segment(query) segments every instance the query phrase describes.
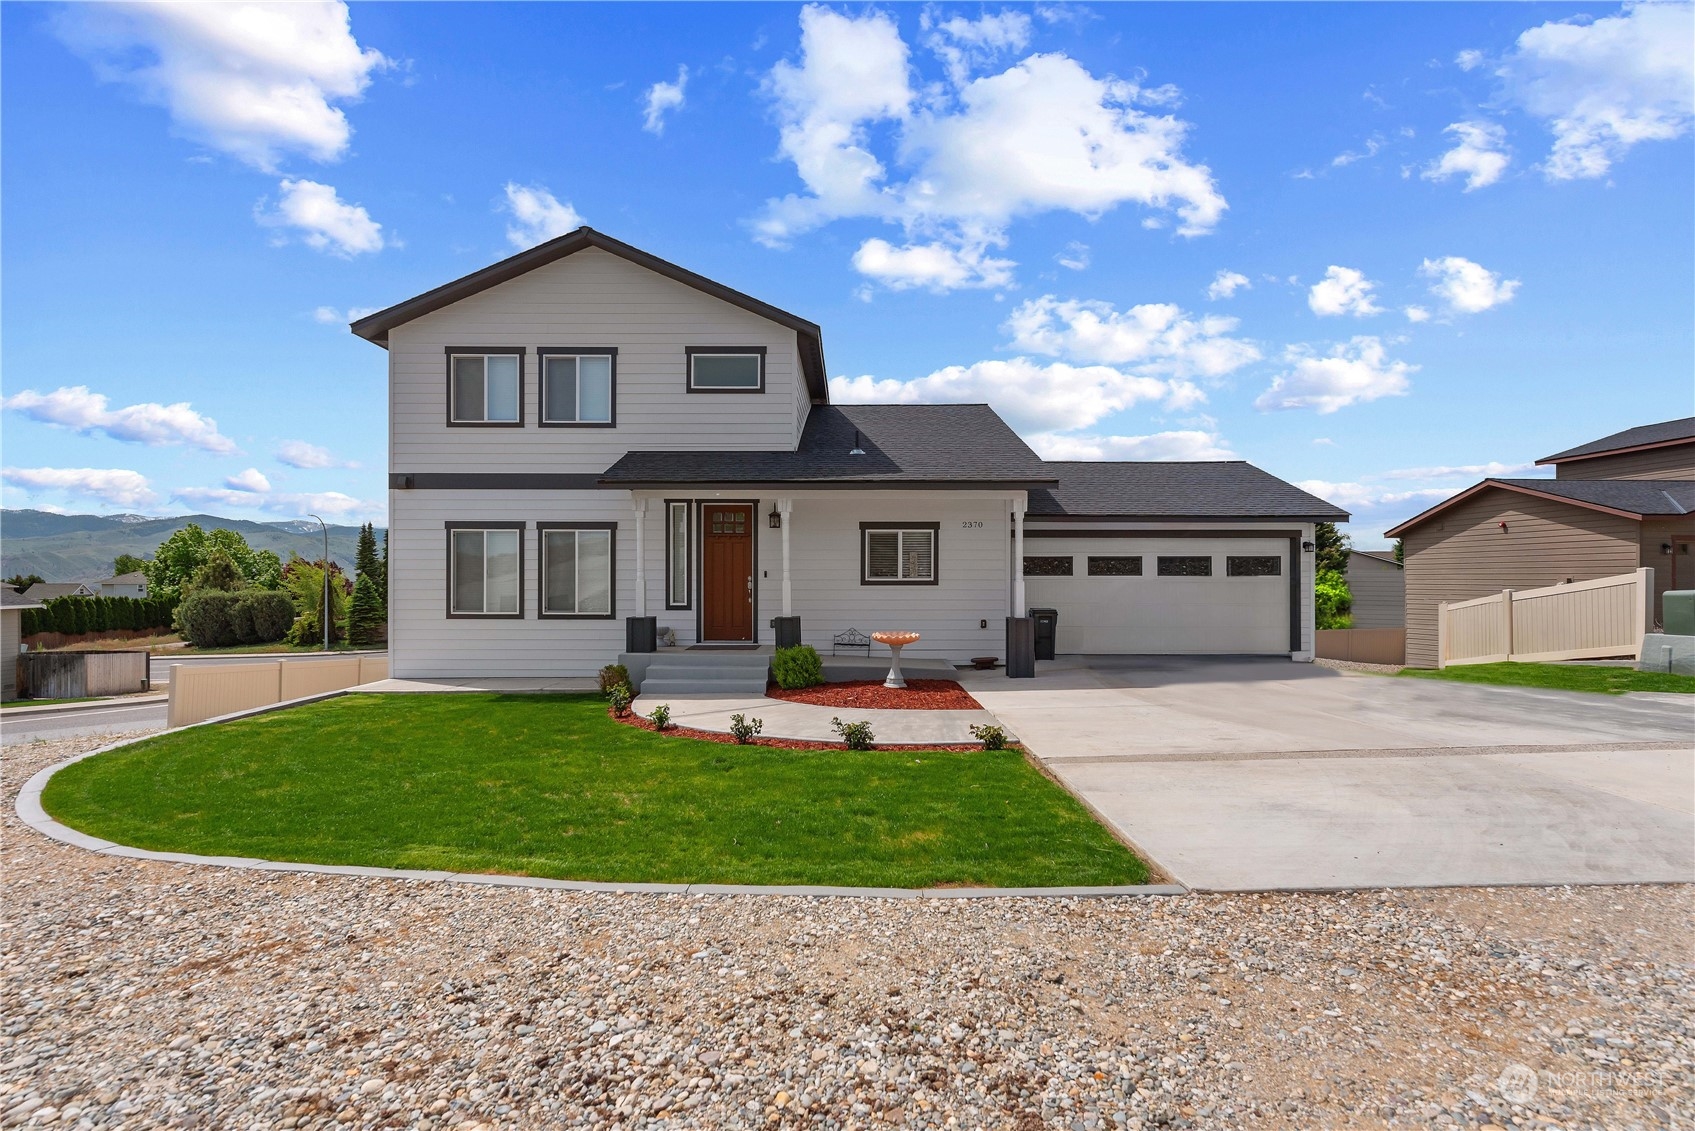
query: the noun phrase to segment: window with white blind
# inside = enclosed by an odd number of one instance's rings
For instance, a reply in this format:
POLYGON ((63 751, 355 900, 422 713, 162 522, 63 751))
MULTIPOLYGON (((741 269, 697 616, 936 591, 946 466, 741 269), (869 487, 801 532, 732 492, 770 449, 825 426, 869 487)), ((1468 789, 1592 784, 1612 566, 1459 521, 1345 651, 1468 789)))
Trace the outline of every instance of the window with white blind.
POLYGON ((862 522, 862 570, 862 584, 903 584, 932 585, 938 582, 938 545, 939 523, 882 524, 862 522))
POLYGON ((454 617, 522 617, 521 572, 523 532, 522 524, 481 524, 449 523, 448 528, 448 615, 454 617))
POLYGON ((542 426, 560 426, 606 427, 615 425, 616 350, 609 347, 575 350, 539 349, 542 377, 542 426))
POLYGON ((541 616, 548 618, 612 618, 615 610, 614 548, 615 523, 537 523, 541 541, 541 616))
POLYGON ((522 426, 523 380, 523 350, 517 347, 505 348, 482 347, 467 350, 450 348, 448 353, 449 404, 448 419, 449 425, 522 426))

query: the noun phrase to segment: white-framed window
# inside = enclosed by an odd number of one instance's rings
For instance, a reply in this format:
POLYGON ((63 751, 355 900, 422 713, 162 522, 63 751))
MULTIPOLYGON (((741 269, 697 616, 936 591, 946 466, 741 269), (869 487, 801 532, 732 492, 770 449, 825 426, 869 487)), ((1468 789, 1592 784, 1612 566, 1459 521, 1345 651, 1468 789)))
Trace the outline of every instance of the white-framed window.
POLYGON ((765 386, 765 347, 688 347, 686 351, 688 367, 688 391, 702 393, 733 393, 762 392, 765 386))
POLYGON ((523 354, 520 348, 484 351, 449 350, 449 424, 522 426, 522 380, 523 354))
POLYGON ((541 544, 541 598, 539 615, 543 617, 612 618, 615 610, 615 523, 537 523, 541 544))
POLYGON ((521 572, 523 529, 521 524, 487 524, 449 523, 448 528, 449 557, 448 610, 450 616, 522 617, 521 590, 521 572))
POLYGON ((938 578, 938 547, 939 523, 861 523, 861 584, 903 584, 934 585, 938 578))
POLYGON ((691 553, 690 535, 691 529, 690 517, 692 505, 689 501, 666 501, 666 553, 667 557, 666 606, 670 609, 686 609, 690 607, 691 553))
POLYGON ((545 349, 539 351, 542 377, 542 425, 609 426, 615 423, 615 380, 616 350, 608 349, 572 351, 545 349))

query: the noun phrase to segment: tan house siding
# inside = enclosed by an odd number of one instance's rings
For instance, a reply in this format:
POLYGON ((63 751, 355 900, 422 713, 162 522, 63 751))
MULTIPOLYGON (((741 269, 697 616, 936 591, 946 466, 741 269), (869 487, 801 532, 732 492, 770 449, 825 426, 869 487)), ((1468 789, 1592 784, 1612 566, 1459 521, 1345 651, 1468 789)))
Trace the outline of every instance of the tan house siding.
POLYGON ((1656 479, 1695 480, 1695 442, 1591 458, 1556 464, 1556 478, 1581 480, 1656 479))
POLYGON ((0 700, 13 700, 16 696, 16 670, 21 639, 22 609, 13 608, 0 611, 0 663, 4 663, 0 675, 0 700))
POLYGON ((1405 625, 1405 580, 1401 566, 1370 555, 1354 552, 1349 555, 1346 575, 1352 598, 1352 628, 1396 628, 1405 625))
POLYGON ((1661 620, 1663 595, 1668 591, 1695 589, 1695 516, 1678 518, 1650 518, 1641 523, 1640 536, 1641 566, 1654 569, 1654 603, 1656 624, 1661 620), (1675 552, 1666 555, 1661 548, 1669 543, 1675 552))
POLYGON ((1506 588, 1534 588, 1572 580, 1587 580, 1627 572, 1639 566, 1641 537, 1636 520, 1491 487, 1405 534, 1404 543, 1408 664, 1415 667, 1437 667, 1437 607, 1442 600, 1452 602, 1490 595, 1506 588))

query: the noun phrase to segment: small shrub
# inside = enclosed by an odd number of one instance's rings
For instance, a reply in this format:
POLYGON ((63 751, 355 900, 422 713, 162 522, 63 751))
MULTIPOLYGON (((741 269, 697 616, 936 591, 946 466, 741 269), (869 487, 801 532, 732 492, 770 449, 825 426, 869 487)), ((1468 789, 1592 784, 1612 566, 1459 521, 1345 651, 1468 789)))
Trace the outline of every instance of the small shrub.
POLYGON ((656 731, 665 731, 670 725, 670 707, 666 704, 659 704, 651 711, 647 717, 654 725, 656 731))
POLYGON ((615 689, 621 687, 628 689, 630 685, 630 679, 628 671, 625 665, 615 663, 604 666, 599 673, 599 683, 600 693, 605 697, 610 698, 615 689))
POLYGON ((984 751, 996 751, 1005 749, 1008 738, 1005 728, 991 724, 974 724, 969 727, 971 735, 981 741, 984 751))
POLYGON ((248 590, 239 594, 230 614, 240 643, 271 643, 283 640, 294 623, 295 611, 292 600, 287 593, 275 590, 248 590))
POLYGON ((634 696, 628 684, 619 684, 612 687, 607 694, 608 701, 616 717, 623 717, 628 711, 634 696))
POLYGON ((234 609, 239 597, 237 593, 209 590, 197 592, 184 599, 178 611, 183 636, 194 646, 204 648, 226 647, 238 643, 234 609))
POLYGON ((752 744, 754 737, 762 732, 762 720, 758 718, 749 720, 741 713, 731 714, 730 727, 730 732, 738 744, 746 745, 752 744))
POLYGON ((824 683, 821 659, 811 645, 797 645, 776 650, 771 664, 772 676, 779 687, 788 690, 804 689, 824 683))
POLYGON ((832 717, 832 729, 841 737, 849 750, 867 751, 874 749, 874 735, 869 721, 845 723, 838 717, 832 717))

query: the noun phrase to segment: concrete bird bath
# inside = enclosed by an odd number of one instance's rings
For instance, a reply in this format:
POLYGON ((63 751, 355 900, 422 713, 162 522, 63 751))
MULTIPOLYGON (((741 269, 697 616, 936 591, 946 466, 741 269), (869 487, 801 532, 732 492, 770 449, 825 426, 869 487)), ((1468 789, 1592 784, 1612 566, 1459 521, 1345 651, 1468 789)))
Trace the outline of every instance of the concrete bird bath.
POLYGON ((920 639, 920 633, 911 631, 876 631, 871 634, 871 639, 890 647, 892 658, 890 668, 884 683, 885 688, 904 689, 907 685, 900 670, 900 656, 902 647, 920 639))

